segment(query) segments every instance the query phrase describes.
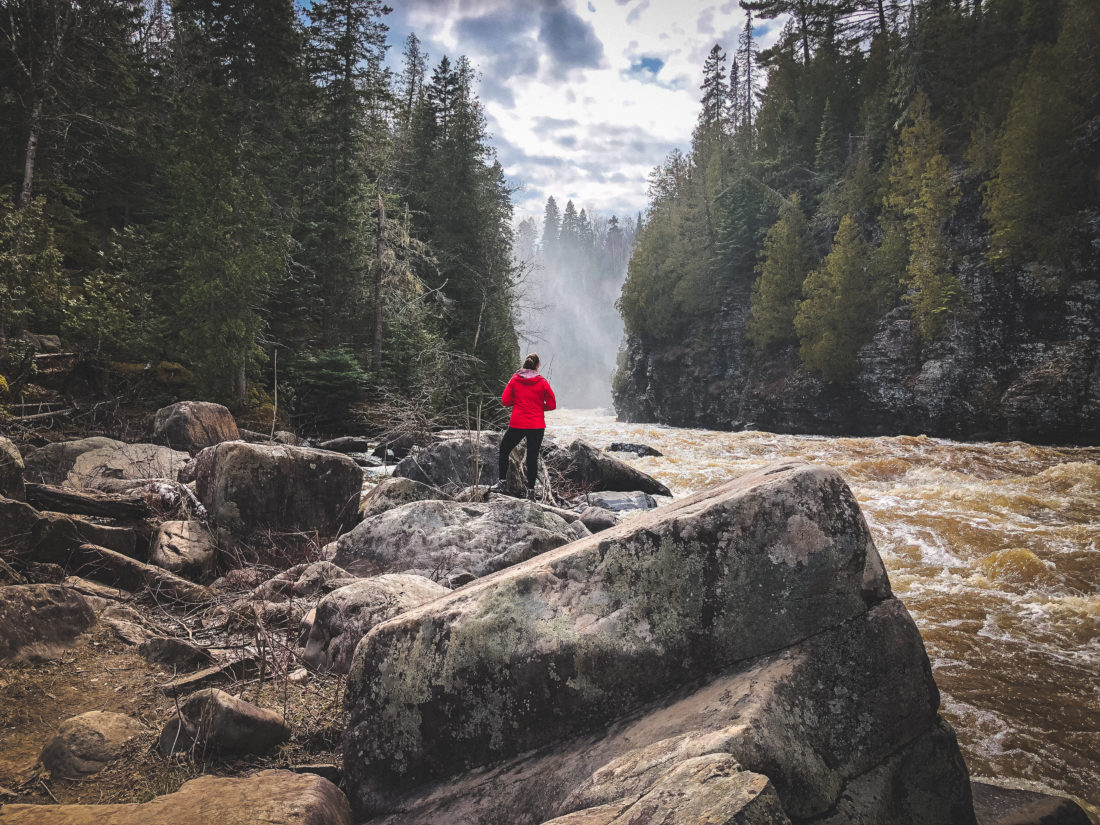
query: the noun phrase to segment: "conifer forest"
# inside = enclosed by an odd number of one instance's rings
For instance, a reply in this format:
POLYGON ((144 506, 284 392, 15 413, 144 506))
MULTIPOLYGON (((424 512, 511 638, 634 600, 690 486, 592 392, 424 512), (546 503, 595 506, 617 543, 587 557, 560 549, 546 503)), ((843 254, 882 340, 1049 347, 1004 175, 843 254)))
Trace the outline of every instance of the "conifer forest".
MULTIPOLYGON (((1077 369, 1095 359, 1096 259, 1100 233, 1100 7, 1091 0, 744 0, 738 43, 715 44, 700 71, 700 108, 690 147, 670 153, 651 173, 645 213, 615 221, 549 200, 544 221, 513 224, 512 191, 488 135, 475 67, 461 55, 429 55, 415 35, 392 44, 381 0, 278 0, 260 5, 248 0, 5 0, 0 21, 0 148, 5 166, 0 227, 0 367, 10 399, 28 384, 20 331, 58 333, 87 360, 84 381, 102 394, 118 394, 153 373, 160 400, 188 395, 222 401, 260 422, 278 402, 300 427, 331 428, 362 414, 368 399, 414 399, 423 409, 462 411, 493 394, 517 363, 523 302, 583 303, 584 277, 564 291, 531 284, 531 271, 557 264, 592 272, 622 314, 626 338, 612 383, 617 411, 630 419, 731 428, 841 429, 791 410, 814 406, 829 420, 852 417, 834 401, 839 388, 897 380, 877 370, 867 347, 891 325, 903 324, 906 352, 894 372, 911 378, 930 362, 1002 364, 924 388, 949 407, 910 421, 890 419, 890 403, 853 427, 868 432, 917 429, 964 437, 993 433, 1044 439, 1004 413, 1035 370, 1062 372, 1084 413, 1053 413, 1053 439, 1095 436, 1095 376, 1077 369), (1065 314, 1067 306, 1085 312, 1085 335, 1019 354, 1027 313, 1065 314), (684 397, 716 381, 725 401, 684 410, 684 397), (753 26, 786 20, 775 45, 761 50, 753 26), (760 387, 785 381, 798 391, 770 395, 760 387), (618 295, 618 268, 629 256, 629 273, 618 295)), ((612 382, 597 364, 591 382, 612 382)))

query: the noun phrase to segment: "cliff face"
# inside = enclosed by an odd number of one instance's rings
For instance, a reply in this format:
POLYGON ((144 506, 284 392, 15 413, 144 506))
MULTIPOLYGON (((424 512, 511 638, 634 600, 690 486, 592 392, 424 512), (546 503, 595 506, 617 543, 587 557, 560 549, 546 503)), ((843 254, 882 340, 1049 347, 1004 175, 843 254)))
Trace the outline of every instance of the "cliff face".
MULTIPOLYGON (((961 440, 1021 440, 1036 443, 1100 444, 1100 274, 1096 261, 1082 267, 1087 277, 1056 289, 1045 289, 1029 271, 998 272, 986 261, 987 239, 972 195, 951 228, 951 243, 958 253, 957 275, 969 292, 969 304, 937 341, 922 342, 904 302, 880 319, 874 338, 859 351, 860 374, 848 382, 833 385, 808 372, 800 363, 796 344, 761 356, 744 337, 749 314, 749 284, 744 284, 723 296, 719 323, 707 329, 672 343, 652 343, 628 336, 613 391, 615 408, 621 420, 718 429, 744 429, 834 435, 924 434, 961 440)), ((1100 232, 1094 232, 1093 248, 1100 253, 1100 232)))

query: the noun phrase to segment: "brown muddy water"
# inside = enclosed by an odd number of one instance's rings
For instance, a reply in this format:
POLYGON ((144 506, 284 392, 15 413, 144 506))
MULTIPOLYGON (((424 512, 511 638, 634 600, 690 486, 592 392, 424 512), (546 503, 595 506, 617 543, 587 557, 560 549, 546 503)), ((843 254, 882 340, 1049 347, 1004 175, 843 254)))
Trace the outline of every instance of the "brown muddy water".
POLYGON ((620 423, 599 411, 560 410, 548 415, 547 435, 563 444, 576 436, 604 448, 614 441, 642 442, 662 451, 664 457, 637 459, 626 453, 617 455, 665 482, 678 497, 777 460, 795 458, 832 466, 844 475, 861 504, 897 595, 903 600, 920 628, 942 696, 941 713, 953 724, 973 776, 1010 780, 1019 787, 1046 787, 1066 792, 1091 805, 1094 817, 1100 804, 1100 448, 1041 447, 1018 442, 969 444, 925 437, 838 438, 747 432, 733 433, 620 423))

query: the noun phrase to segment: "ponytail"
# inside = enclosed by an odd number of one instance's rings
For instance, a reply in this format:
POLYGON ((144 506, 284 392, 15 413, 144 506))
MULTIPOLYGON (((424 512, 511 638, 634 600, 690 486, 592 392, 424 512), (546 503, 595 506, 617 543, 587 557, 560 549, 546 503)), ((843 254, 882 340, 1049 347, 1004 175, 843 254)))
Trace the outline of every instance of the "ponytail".
POLYGON ((537 370, 540 364, 540 360, 538 354, 533 352, 527 355, 523 363, 523 368, 528 369, 537 370))

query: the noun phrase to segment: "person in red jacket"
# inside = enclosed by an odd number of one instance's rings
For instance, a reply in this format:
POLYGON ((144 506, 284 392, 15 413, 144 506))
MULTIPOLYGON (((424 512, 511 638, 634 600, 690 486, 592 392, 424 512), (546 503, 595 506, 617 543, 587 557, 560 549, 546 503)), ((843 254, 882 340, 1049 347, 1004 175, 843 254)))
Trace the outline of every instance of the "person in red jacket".
POLYGON ((556 398, 548 382, 539 373, 540 359, 536 353, 530 353, 524 361, 523 367, 513 375, 504 389, 501 400, 503 405, 512 408, 508 428, 501 441, 499 456, 499 483, 493 487, 500 490, 507 476, 508 463, 511 451, 526 437, 526 475, 528 498, 534 498, 539 453, 545 430, 544 412, 556 409, 556 398))

